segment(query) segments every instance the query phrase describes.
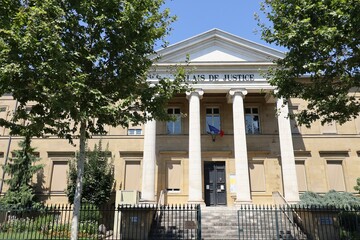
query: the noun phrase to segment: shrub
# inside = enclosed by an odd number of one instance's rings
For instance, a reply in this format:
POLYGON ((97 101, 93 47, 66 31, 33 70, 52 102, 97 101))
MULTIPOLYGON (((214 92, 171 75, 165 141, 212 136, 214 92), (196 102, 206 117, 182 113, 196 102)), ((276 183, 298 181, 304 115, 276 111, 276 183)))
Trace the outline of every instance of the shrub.
POLYGON ((58 216, 51 214, 48 215, 40 216, 36 218, 35 217, 34 224, 34 229, 38 231, 46 232, 50 227, 53 224, 57 222, 58 216))
POLYGON ((32 225, 33 222, 34 221, 28 218, 13 218, 15 219, 11 219, 1 225, 1 231, 3 232, 7 232, 20 233, 30 229, 32 225))
POLYGON ((321 205, 325 206, 342 207, 359 207, 360 205, 360 198, 357 197, 350 193, 346 192, 337 192, 334 190, 332 190, 322 196, 316 193, 312 192, 306 192, 300 196, 300 205, 321 205))
POLYGON ((19 143, 20 150, 14 150, 15 157, 9 159, 9 162, 3 166, 3 171, 11 177, 3 181, 9 186, 9 188, 1 200, 1 205, 3 206, 12 207, 18 210, 21 209, 25 209, 33 207, 38 207, 39 203, 36 202, 34 189, 31 183, 32 178, 34 174, 43 168, 43 165, 36 165, 35 163, 40 160, 35 153, 35 149, 31 147, 31 140, 30 136, 26 136, 24 140, 19 143))
POLYGON ((101 214, 99 209, 96 205, 87 203, 85 203, 81 206, 80 215, 80 222, 95 222, 97 223, 101 218, 101 214))
POLYGON ((92 235, 93 234, 97 234, 98 230, 98 226, 97 222, 87 221, 83 222, 80 222, 79 229, 79 233, 92 235))
MULTIPOLYGON (((110 198, 113 187, 114 177, 112 161, 111 157, 107 148, 103 151, 101 142, 100 140, 98 145, 95 145, 93 150, 88 149, 85 160, 84 165, 83 184, 83 188, 81 198, 81 202, 84 202, 94 204, 100 206, 108 202, 110 198)), ((76 185, 77 173, 77 159, 79 158, 79 154, 77 154, 76 159, 69 161, 69 170, 67 184, 67 193, 69 202, 72 203, 74 202, 74 198, 76 185)))

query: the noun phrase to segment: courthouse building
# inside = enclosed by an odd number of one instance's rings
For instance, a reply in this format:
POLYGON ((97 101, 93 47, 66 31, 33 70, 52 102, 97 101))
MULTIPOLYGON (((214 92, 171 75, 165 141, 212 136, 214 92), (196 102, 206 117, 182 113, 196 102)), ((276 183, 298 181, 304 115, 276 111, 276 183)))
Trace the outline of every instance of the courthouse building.
MULTIPOLYGON (((142 126, 116 127, 108 127, 106 136, 94 136, 89 141, 90 148, 101 139, 104 146, 108 144, 113 158, 115 173, 115 183, 114 190, 140 191, 142 201, 151 202, 157 201, 161 190, 167 190, 164 203, 203 203, 209 206, 232 205, 239 203, 273 203, 272 192, 280 192, 289 203, 298 202, 300 194, 306 191, 324 193, 330 190, 353 192, 357 177, 360 177, 360 119, 354 119, 341 125, 335 123, 322 126, 318 121, 309 128, 296 126, 295 122, 287 118, 288 112, 296 112, 307 107, 302 99, 275 99, 271 93, 275 88, 269 84, 263 76, 269 67, 273 65, 273 60, 284 56, 282 52, 258 44, 219 30, 214 29, 158 51, 162 58, 156 64, 155 70, 149 74, 149 81, 156 81, 157 76, 171 76, 169 68, 190 58, 190 71, 187 77, 192 84, 192 91, 174 97, 168 104, 167 112, 175 117, 177 121, 167 122, 150 121, 142 126)), ((65 140, 54 137, 34 139, 32 143, 46 167, 33 179, 40 196, 49 203, 67 202, 65 191, 68 159, 74 156, 77 149, 65 140)), ((10 152, 18 147, 19 138, 14 137, 9 142, 8 129, 0 128, 0 161, 5 162, 8 147, 10 142, 10 152)), ((15 106, 15 101, 8 95, 0 98, 0 117, 7 118, 15 106)))

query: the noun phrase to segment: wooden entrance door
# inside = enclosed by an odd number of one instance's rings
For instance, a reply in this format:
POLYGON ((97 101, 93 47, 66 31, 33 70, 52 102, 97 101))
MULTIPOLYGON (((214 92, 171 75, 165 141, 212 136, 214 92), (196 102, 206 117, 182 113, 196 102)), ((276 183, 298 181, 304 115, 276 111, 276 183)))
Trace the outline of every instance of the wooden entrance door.
POLYGON ((204 162, 204 178, 205 187, 204 185, 205 193, 205 203, 207 206, 211 206, 226 205, 226 179, 225 166, 225 162, 204 162))

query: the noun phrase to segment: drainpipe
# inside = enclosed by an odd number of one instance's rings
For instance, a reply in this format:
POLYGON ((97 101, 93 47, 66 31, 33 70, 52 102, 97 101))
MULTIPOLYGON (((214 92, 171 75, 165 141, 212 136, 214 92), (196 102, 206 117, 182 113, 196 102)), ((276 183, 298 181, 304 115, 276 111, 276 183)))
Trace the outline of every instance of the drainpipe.
MULTIPOLYGON (((7 163, 10 151, 11 143, 12 139, 12 135, 9 133, 8 145, 7 150, 5 157, 4 166, 5 167, 7 163)), ((0 183, 0 196, 2 193, 3 185, 5 176, 5 172, 3 169, 2 177, 0 183)), ((18 100, 16 100, 14 111, 14 115, 15 115, 18 104, 18 100)))

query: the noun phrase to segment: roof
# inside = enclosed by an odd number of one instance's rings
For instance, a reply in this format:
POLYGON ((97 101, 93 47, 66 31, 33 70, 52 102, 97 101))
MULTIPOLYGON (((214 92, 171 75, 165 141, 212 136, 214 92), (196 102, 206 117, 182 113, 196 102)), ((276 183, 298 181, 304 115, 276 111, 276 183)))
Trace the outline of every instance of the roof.
POLYGON ((189 57, 190 62, 267 62, 271 62, 276 59, 284 57, 284 53, 280 51, 271 48, 245 39, 218 29, 213 29, 200 34, 157 51, 160 58, 156 63, 179 63, 184 62, 189 57))

